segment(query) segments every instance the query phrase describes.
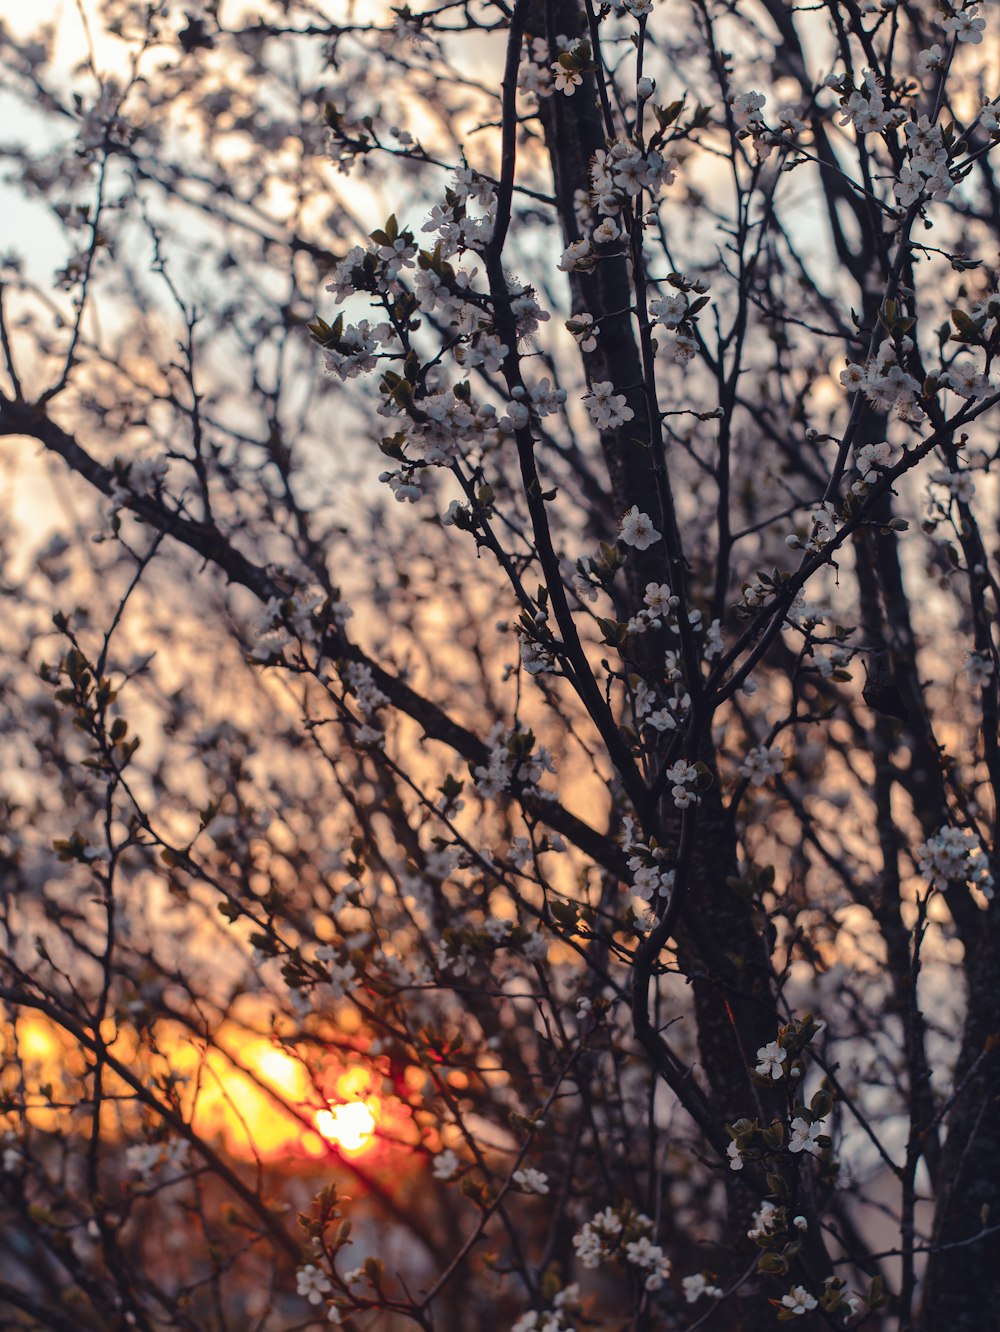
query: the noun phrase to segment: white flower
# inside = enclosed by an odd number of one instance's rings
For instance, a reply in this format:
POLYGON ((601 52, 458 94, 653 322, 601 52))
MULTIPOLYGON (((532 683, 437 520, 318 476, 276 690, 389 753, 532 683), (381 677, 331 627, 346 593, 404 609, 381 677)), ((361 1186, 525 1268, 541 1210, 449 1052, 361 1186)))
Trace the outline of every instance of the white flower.
POLYGON ((577 1258, 585 1269, 592 1270, 598 1266, 604 1254, 603 1247, 600 1237, 591 1230, 588 1225, 573 1237, 573 1243, 577 1258))
POLYGON ((592 268, 596 258, 589 239, 580 239, 568 245, 557 267, 562 271, 568 272, 583 269, 592 268))
POLYGON ((919 199, 925 189, 925 182, 921 173, 907 164, 901 168, 899 176, 893 187, 894 194, 899 205, 904 208, 909 208, 919 199))
POLYGON ((434 1157, 432 1172, 435 1178, 446 1181, 452 1179, 459 1168, 459 1158, 451 1149, 445 1149, 434 1157))
POLYGON ((735 122, 738 126, 761 123, 760 111, 766 103, 766 95, 756 91, 751 91, 735 96, 732 100, 732 109, 735 122))
POLYGON ((328 1294, 332 1289, 331 1283, 327 1277, 319 1268, 312 1264, 308 1264, 299 1270, 296 1275, 298 1295, 306 1298, 311 1305, 318 1305, 322 1303, 324 1295, 328 1294))
POLYGON ((553 1306, 558 1309, 577 1305, 579 1303, 580 1291, 579 1283, 574 1282, 568 1285, 553 1298, 553 1306))
POLYGON ((787 1295, 783 1296, 781 1302, 784 1307, 790 1309, 796 1316, 800 1316, 817 1307, 817 1301, 803 1286, 793 1286, 787 1295))
POLYGON ((593 384, 584 399, 593 422, 600 429, 612 429, 634 418, 634 412, 627 404, 627 397, 623 394, 616 394, 612 382, 602 381, 593 384))
POLYGON ((765 1200, 758 1211, 754 1214, 752 1227, 747 1233, 749 1239, 758 1239, 775 1233, 782 1228, 782 1216, 781 1209, 775 1204, 765 1200))
POLYGON ((549 1192, 548 1178, 545 1173, 529 1167, 525 1167, 514 1172, 512 1177, 514 1182, 520 1186, 521 1190, 527 1193, 533 1193, 543 1195, 549 1192))
POLYGON ((779 1080, 782 1076, 783 1071, 782 1066, 787 1059, 787 1051, 779 1045, 777 1041, 773 1041, 757 1050, 758 1063, 754 1071, 760 1076, 769 1076, 774 1080, 779 1080))
POLYGON ((806 127, 805 123, 798 114, 796 108, 787 106, 779 109, 776 117, 778 125, 785 130, 795 133, 802 132, 806 127))
MULTIPOLYGON (((15 1146, 5 1146, 2 1155, 2 1168, 5 1174, 10 1174, 16 1172, 24 1163, 24 1158, 20 1150, 15 1146)), ((126 1156, 133 1148, 128 1148, 126 1156)))
POLYGON ((869 134, 881 132, 893 122, 893 115, 885 110, 884 99, 878 82, 872 70, 866 69, 863 75, 863 90, 854 90, 844 103, 844 114, 840 123, 844 124, 853 123, 857 134, 863 137, 869 134))
POLYGON ((568 69, 559 62, 555 62, 550 66, 555 77, 555 87, 557 91, 564 92, 566 96, 572 96, 578 86, 582 85, 583 80, 582 73, 575 69, 568 69))
POLYGON ((619 539, 624 543, 639 550, 645 550, 663 538, 662 534, 656 530, 649 516, 639 510, 637 506, 633 507, 621 517, 619 529, 619 539))
POLYGON ((941 24, 944 28, 955 33, 958 42, 963 43, 978 44, 982 42, 982 37, 986 24, 984 19, 980 17, 978 8, 974 6, 961 12, 956 13, 941 24))
POLYGON ((741 1171, 744 1167, 744 1162, 736 1141, 731 1141, 727 1147, 727 1156, 729 1159, 729 1166, 732 1171, 741 1171))
POLYGON ((942 377, 942 381, 948 384, 959 396, 978 399, 987 396, 992 388, 987 377, 970 361, 961 360, 953 363, 946 375, 942 377))
POLYGON ((416 246, 412 242, 412 237, 406 232, 390 244, 381 246, 377 250, 378 256, 386 265, 387 276, 392 279, 397 278, 401 270, 414 267, 413 259, 417 252, 416 246))
POLYGON ((671 593, 670 587, 666 584, 658 584, 650 581, 646 586, 644 594, 644 603, 654 616, 662 616, 679 604, 679 598, 671 593))
POLYGON ((539 1313, 536 1311, 528 1311, 517 1320, 511 1327, 510 1332, 536 1332, 539 1328, 539 1313))
POLYGON ((669 360, 676 364, 685 365, 696 356, 698 348, 698 344, 695 338, 685 333, 679 333, 667 347, 666 354, 669 360))
POLYGON ((929 478, 932 483, 943 486, 955 498, 966 503, 970 503, 977 491, 969 469, 963 469, 955 472, 947 472, 943 471, 932 473, 929 478))
POLYGON ((817 1140, 823 1131, 821 1122, 810 1123, 801 1117, 795 1117, 791 1124, 791 1134, 788 1146, 791 1153, 800 1153, 804 1151, 817 1156, 822 1150, 817 1140))
POLYGON ((605 1235, 614 1236, 620 1233, 622 1229, 622 1222, 619 1216, 610 1208, 605 1208, 604 1210, 595 1214, 590 1224, 598 1229, 605 1235))
POLYGON ((892 466, 892 445, 886 441, 876 443, 866 444, 856 450, 854 461, 863 484, 870 484, 877 479, 878 472, 892 466))
POLYGON ((844 370, 840 372, 840 382, 850 393, 865 387, 867 378, 865 369, 860 365, 849 362, 844 370))
POLYGON ((1000 292, 990 291, 972 305, 971 312, 973 318, 994 321, 1000 319, 1000 292))
POLYGON ((993 676, 994 666, 991 657, 985 653, 969 653, 965 663, 965 669, 970 685, 975 688, 988 686, 993 676))
POLYGON ((676 785, 671 788, 671 794, 675 807, 682 810, 691 805, 698 803, 699 797, 687 787, 676 785))
POLYGON ((1000 132, 1000 117, 998 117, 998 109, 996 105, 991 104, 984 107, 979 116, 979 124, 990 133, 996 133, 1000 132))
POLYGON ((670 1263, 663 1253, 662 1247, 651 1242, 648 1237, 642 1236, 638 1240, 626 1243, 625 1250, 627 1261, 648 1273, 645 1283, 646 1289, 652 1291, 660 1288, 670 1272, 670 1263))
POLYGON ((646 100, 652 96, 655 89, 655 84, 653 80, 644 76, 637 81, 636 90, 636 95, 639 100, 646 100))
POLYGON ((593 315, 586 313, 575 316, 566 322, 566 327, 572 335, 581 351, 590 352, 596 349, 597 345, 596 333, 597 329, 593 315))
POLYGON ((984 851, 972 829, 944 826, 917 849, 918 867, 922 876, 934 886, 946 888, 953 884, 976 887, 990 900, 993 895, 993 877, 989 869, 984 851))
POLYGON ((587 1222, 573 1238, 573 1245, 578 1259, 584 1268, 590 1270, 598 1267, 606 1252, 604 1242, 605 1238, 613 1238, 622 1231, 622 1221, 609 1207, 600 1212, 595 1214, 591 1221, 587 1222))
POLYGON ((750 750, 740 768, 740 773, 749 779, 751 785, 758 787, 764 785, 771 776, 780 774, 784 770, 785 756, 778 746, 765 747, 759 746, 750 750))
POLYGON ((660 732, 677 729, 677 722, 672 712, 667 708, 661 708, 652 712, 647 719, 647 724, 653 727, 660 732))
MULTIPOLYGON (((633 870, 632 890, 636 896, 649 903, 654 896, 665 897, 673 890, 677 871, 672 869, 664 870, 657 866, 641 866, 633 870)), ((637 857, 629 862, 631 868, 637 857)))
POLYGON ((682 294, 669 294, 662 297, 655 298, 649 302, 649 311, 656 321, 661 323, 668 329, 675 329, 683 319, 688 309, 687 297, 682 294))
POLYGON ((721 1298, 723 1291, 717 1285, 709 1284, 703 1272, 682 1279, 682 1286, 687 1303, 692 1304, 703 1296, 711 1298, 721 1298))
POLYGON ((935 44, 930 47, 919 52, 916 62, 918 71, 924 73, 940 67, 943 62, 943 51, 940 44, 935 44))

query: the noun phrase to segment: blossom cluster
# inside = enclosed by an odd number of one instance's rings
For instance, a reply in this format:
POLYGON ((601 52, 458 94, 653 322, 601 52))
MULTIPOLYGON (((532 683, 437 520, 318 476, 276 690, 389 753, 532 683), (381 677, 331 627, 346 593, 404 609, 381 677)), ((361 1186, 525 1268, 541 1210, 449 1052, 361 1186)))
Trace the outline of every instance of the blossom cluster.
POLYGON ((972 829, 945 825, 917 848, 918 867, 921 875, 933 886, 941 888, 961 885, 979 889, 987 899, 992 899, 994 879, 981 844, 972 829))
POLYGON ((569 1320, 572 1309, 577 1306, 579 1299, 579 1287, 575 1282, 565 1287, 554 1296, 551 1309, 542 1311, 531 1310, 520 1317, 511 1327, 511 1332, 576 1332, 569 1320))
POLYGON ((881 412, 895 411, 903 420, 920 420, 921 412, 918 400, 921 390, 920 382, 899 363, 899 355, 912 350, 912 340, 904 337, 897 345, 888 339, 881 342, 875 356, 864 365, 850 362, 840 376, 840 381, 849 392, 862 391, 872 407, 881 412))
POLYGON ((537 745, 531 732, 518 729, 508 730, 499 721, 492 728, 487 739, 489 754, 486 764, 475 766, 473 775, 477 790, 485 798, 493 798, 510 791, 515 780, 521 788, 534 788, 537 794, 544 796, 545 792, 537 787, 545 773, 555 773, 555 767, 551 755, 545 746, 537 745))
POLYGON ((925 195, 934 200, 942 200, 947 198, 955 184, 950 171, 950 156, 941 125, 932 125, 924 114, 916 121, 907 121, 904 126, 907 154, 907 161, 901 169, 893 188, 898 203, 905 208, 910 207, 925 195))
POLYGON ((754 786, 764 786, 771 776, 780 775, 784 768, 785 758, 783 751, 777 746, 756 746, 749 751, 740 767, 741 774, 754 786))
POLYGON ((578 1260, 585 1269, 595 1269, 612 1256, 621 1258, 644 1274, 645 1290, 654 1291, 660 1288, 670 1273, 671 1265, 662 1248, 650 1239, 655 1226, 648 1216, 628 1210, 622 1212, 607 1208, 592 1217, 573 1237, 573 1244, 578 1260))

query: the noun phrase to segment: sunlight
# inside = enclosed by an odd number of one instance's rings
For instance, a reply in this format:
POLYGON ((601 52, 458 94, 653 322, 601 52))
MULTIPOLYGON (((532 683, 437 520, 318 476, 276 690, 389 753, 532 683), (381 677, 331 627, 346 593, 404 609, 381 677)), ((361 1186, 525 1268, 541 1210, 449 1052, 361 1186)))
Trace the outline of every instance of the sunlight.
POLYGON ((342 1151, 352 1154, 364 1151, 372 1144, 375 1127, 375 1118, 370 1108, 363 1102, 353 1102, 317 1112, 315 1118, 316 1127, 323 1138, 339 1147, 342 1151))

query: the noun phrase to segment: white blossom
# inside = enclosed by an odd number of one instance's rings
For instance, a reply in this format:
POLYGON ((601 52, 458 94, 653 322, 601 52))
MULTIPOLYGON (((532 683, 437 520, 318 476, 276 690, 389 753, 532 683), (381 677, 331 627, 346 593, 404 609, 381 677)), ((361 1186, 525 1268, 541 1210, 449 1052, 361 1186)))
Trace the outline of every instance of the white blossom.
POLYGON ((654 526, 649 516, 639 510, 637 506, 633 507, 621 517, 619 528, 619 539, 625 544, 639 550, 645 550, 662 539, 662 535, 654 526))
POLYGON ((993 898, 993 880, 983 848, 972 829, 945 825, 917 848, 918 871, 931 885, 944 888, 954 885, 978 888, 988 900, 993 898))
POLYGON ((774 1080, 778 1080, 782 1077, 784 1065, 787 1059, 787 1051, 779 1045, 777 1041, 772 1041, 757 1050, 757 1063, 755 1071, 759 1076, 768 1076, 774 1080))
POLYGON ((750 750, 740 767, 740 773, 748 779, 751 785, 759 787, 765 784, 771 776, 779 775, 784 770, 785 756, 778 746, 757 746, 750 750))
POLYGON ((297 1271, 296 1276, 298 1295, 306 1298, 310 1304, 315 1305, 321 1304, 325 1295, 331 1292, 332 1286, 328 1277, 315 1264, 308 1264, 297 1271))
POLYGON ((567 96, 572 96, 575 92, 576 88, 582 85, 583 81, 582 72, 572 67, 568 68, 559 62, 554 62, 551 67, 554 77, 555 90, 563 92, 567 96))
POLYGON ((615 394, 613 384, 606 381, 593 383, 585 399, 591 419, 600 430, 612 429, 634 418, 634 412, 627 404, 626 394, 615 394))
POLYGON ((980 44, 983 38, 983 34, 986 24, 984 19, 980 16, 978 7, 974 6, 958 12, 943 21, 942 26, 955 34, 958 42, 972 44, 980 44))
POLYGON ((782 1209, 775 1203, 765 1200, 754 1214, 753 1223, 747 1234, 749 1239, 757 1239, 769 1236, 781 1230, 784 1215, 782 1209))
POLYGON ((432 1168, 432 1173, 436 1179, 445 1181, 452 1180, 460 1167, 459 1157, 450 1149, 445 1149, 435 1155, 432 1168))
POLYGON ((691 1305, 703 1296, 715 1299, 721 1298, 723 1294, 722 1289, 716 1285, 709 1282, 704 1273, 698 1273, 684 1278, 681 1283, 686 1302, 691 1305))
POLYGON ((821 1154, 822 1148, 817 1139, 823 1132, 822 1124, 818 1121, 811 1123, 800 1116, 796 1116, 791 1122, 791 1132, 788 1145, 789 1151, 796 1154, 804 1151, 813 1155, 821 1154))
POLYGON ((817 1307, 818 1301, 803 1286, 793 1286, 787 1295, 783 1296, 781 1302, 784 1307, 792 1311, 796 1316, 800 1316, 817 1307))
POLYGON ((545 1173, 529 1167, 525 1167, 513 1172, 512 1180, 520 1187, 523 1192, 543 1195, 549 1192, 548 1178, 545 1173))
POLYGON ((982 688, 988 686, 993 678, 994 670, 994 662, 988 653, 980 653, 974 652, 967 655, 964 666, 970 685, 974 688, 982 688))
POLYGON ((739 126, 745 126, 761 122, 760 112, 767 100, 765 95, 757 91, 750 91, 736 96, 731 99, 732 110, 735 123, 739 126))

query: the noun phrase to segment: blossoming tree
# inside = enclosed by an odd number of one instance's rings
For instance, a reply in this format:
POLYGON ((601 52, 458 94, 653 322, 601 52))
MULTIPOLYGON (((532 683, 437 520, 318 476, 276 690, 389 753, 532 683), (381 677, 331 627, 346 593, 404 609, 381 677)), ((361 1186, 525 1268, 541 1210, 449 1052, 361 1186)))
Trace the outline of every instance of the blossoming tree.
POLYGON ((2 641, 5 690, 0 985, 4 1010, 0 1294, 6 1325, 54 1328, 664 1328, 862 1327, 972 1332, 1000 1297, 1000 910, 993 896, 999 791, 996 356, 1000 349, 997 29, 974 3, 666 0, 457 0, 395 8, 320 0, 84 0, 58 27, 2 29, 5 105, 22 108, 5 150, 24 255, 3 261, 0 426, 9 466, 30 454, 34 490, 11 520, 2 641), (40 506, 36 445, 55 489, 40 506))

